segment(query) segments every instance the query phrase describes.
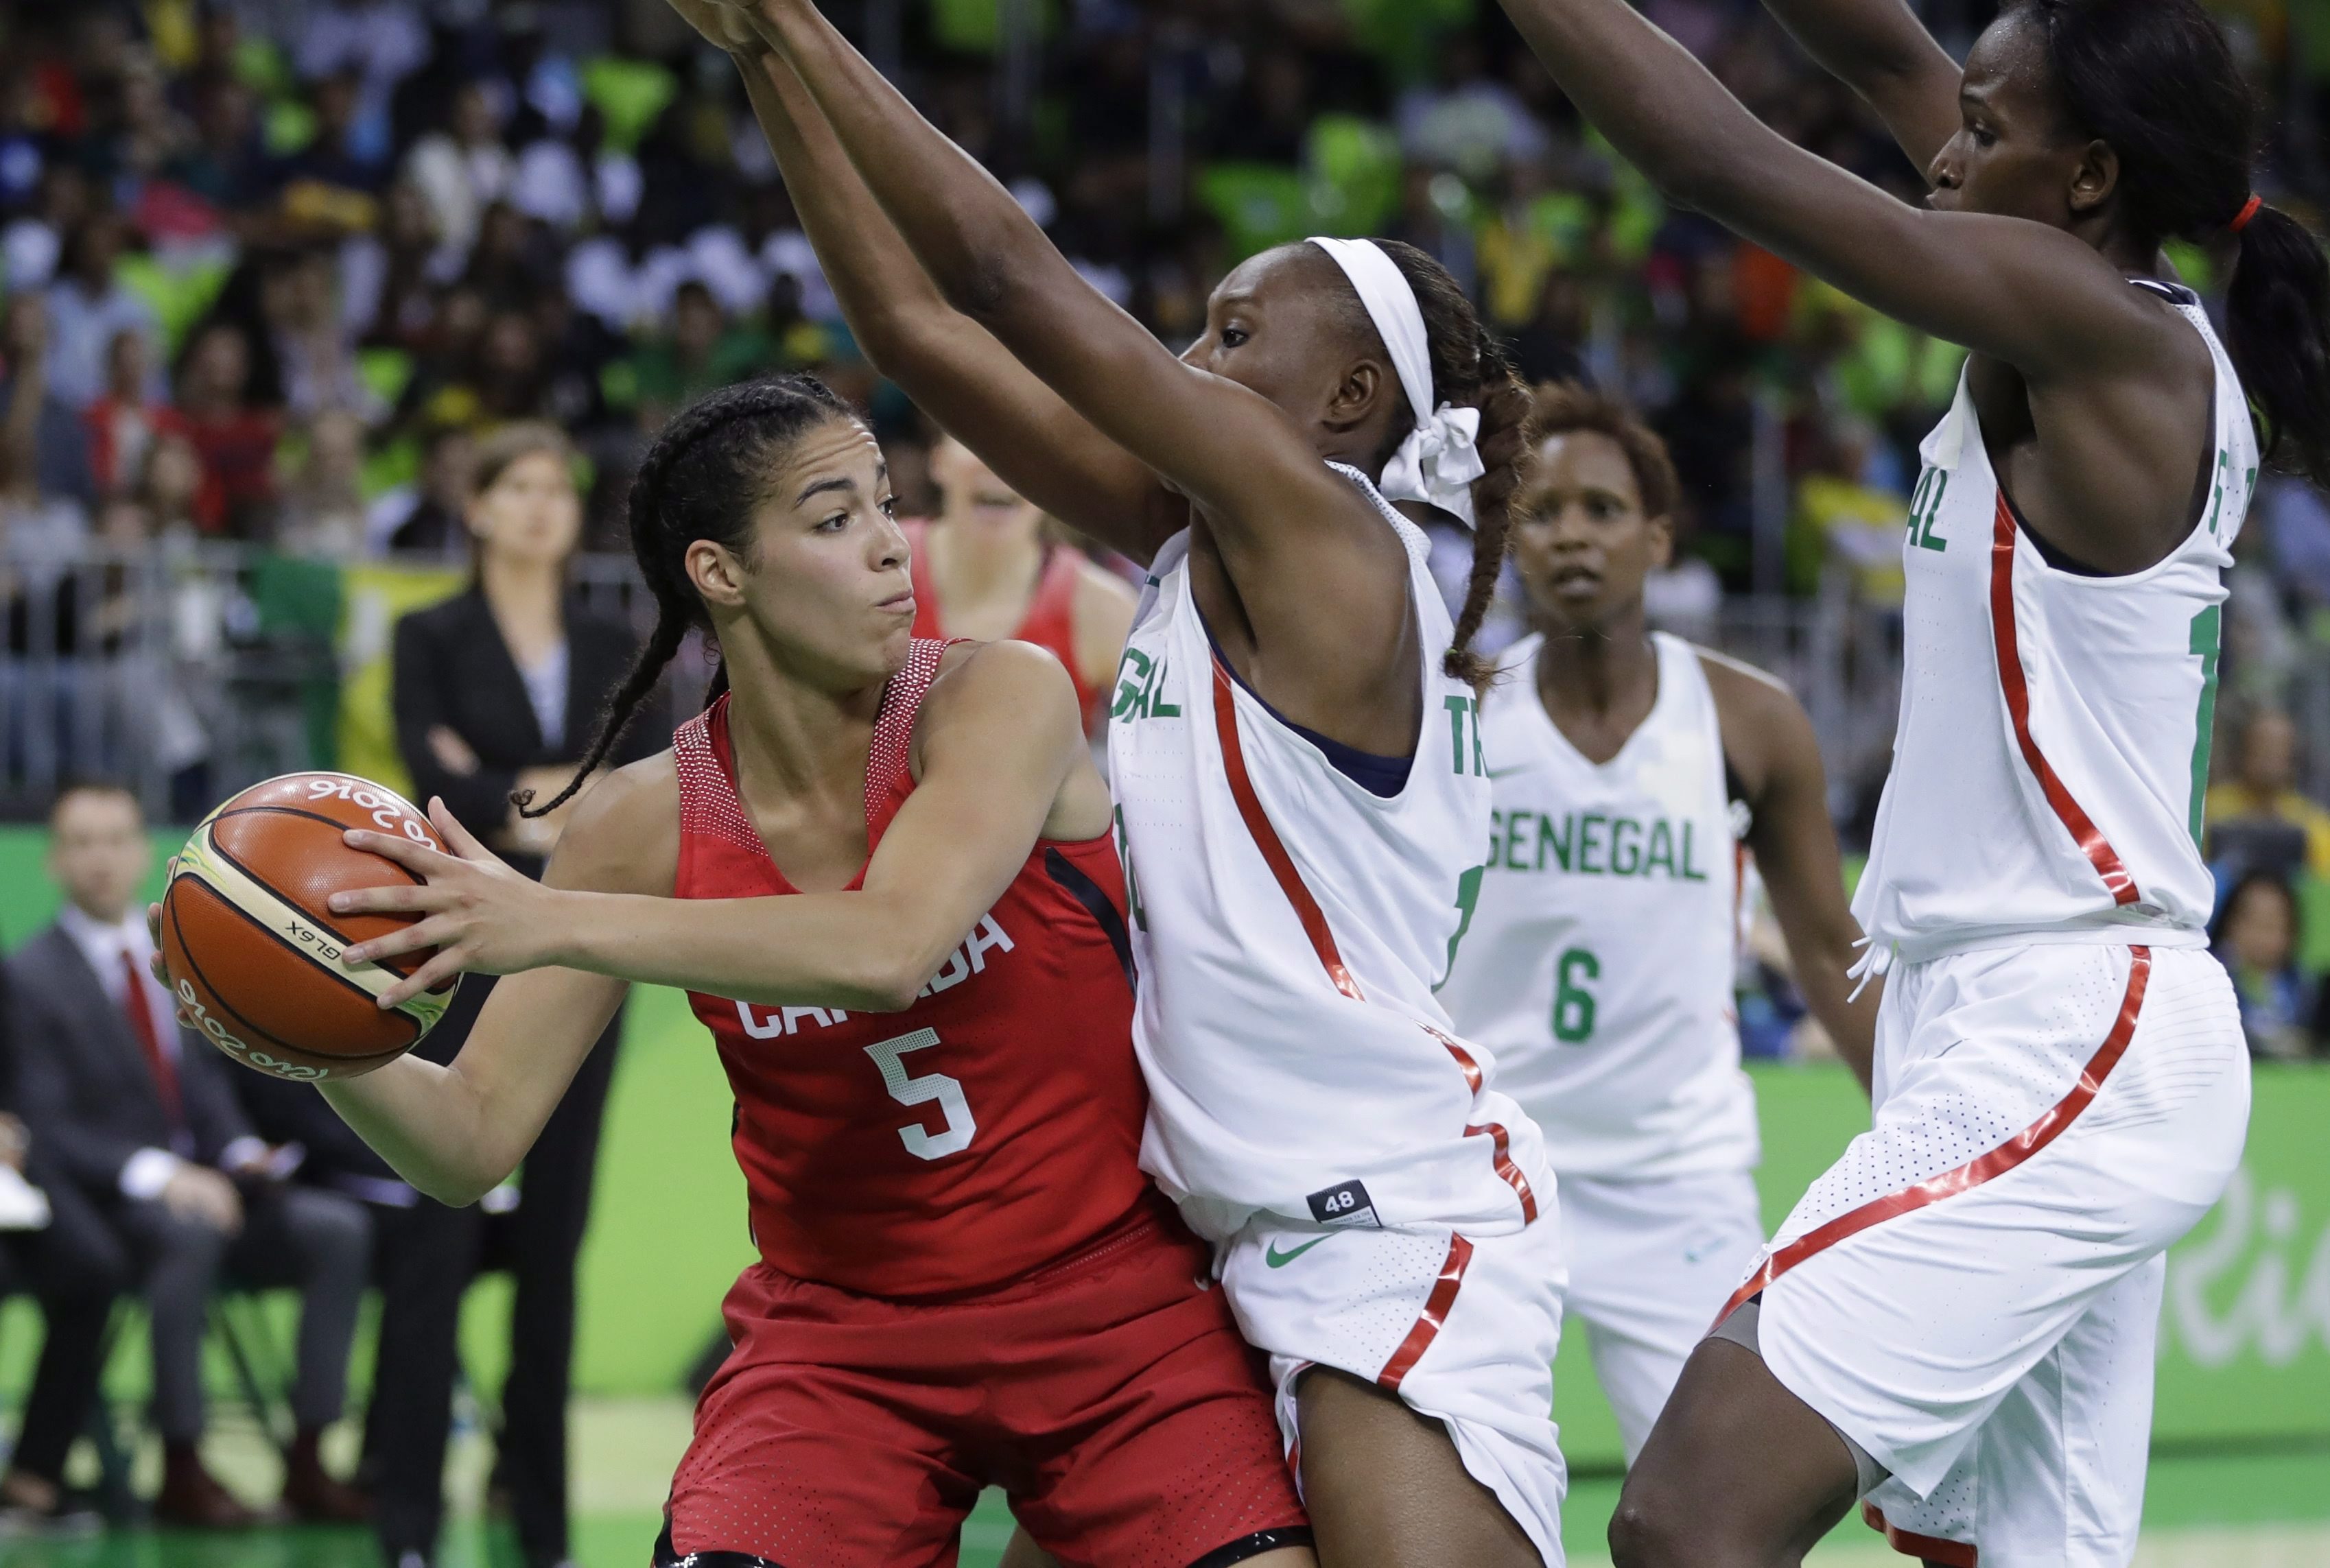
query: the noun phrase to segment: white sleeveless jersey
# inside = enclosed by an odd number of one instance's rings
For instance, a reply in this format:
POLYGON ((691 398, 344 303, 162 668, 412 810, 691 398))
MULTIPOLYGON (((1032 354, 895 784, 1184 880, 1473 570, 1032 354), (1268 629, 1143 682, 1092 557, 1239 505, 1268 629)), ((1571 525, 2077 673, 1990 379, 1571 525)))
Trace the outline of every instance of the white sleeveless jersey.
POLYGON ((2253 489, 2259 456, 2245 398, 2231 363, 2190 291, 2148 282, 2203 335, 2215 366, 2212 474, 2199 523, 2165 560, 2137 574, 2098 578, 2051 566, 2017 517, 1991 466, 1963 373, 1953 407, 1926 441, 1907 534, 1903 695, 1894 755, 1854 912, 1874 944, 1912 960, 1994 941, 2136 940, 2160 946, 2202 944, 2215 891, 2197 847, 2209 763, 2226 567, 2253 489))
POLYGON ((1483 701, 1482 723, 1495 809, 1487 867, 1472 921, 1439 995, 1462 1034, 1490 1048, 1499 1063, 1499 1082, 1539 1124, 1556 1172, 1606 1179, 1653 1179, 1753 1167, 1759 1154, 1754 1096, 1741 1068, 1734 1003, 1740 863, 1715 702, 1696 649, 1678 638, 1655 633, 1658 690, 1650 713, 1610 761, 1597 765, 1581 755, 1548 716, 1537 690, 1540 637, 1527 638, 1506 656, 1507 676, 1483 701))
POLYGON ((1426 565, 1426 540, 1355 471, 1339 467, 1398 534, 1409 558, 1409 599, 1419 627, 1422 728, 1403 788, 1388 798, 1369 792, 1243 685, 1217 655, 1190 591, 1186 533, 1160 552, 1122 661, 1109 728, 1110 760, 1139 978, 1133 1039, 1152 1095, 1142 1161, 1202 1234, 1220 1241, 1261 1210, 1321 1223, 1447 1224, 1484 1235, 1519 1229, 1536 1214, 1542 1143, 1512 1102, 1489 1088, 1490 1055, 1459 1040, 1434 994, 1477 882, 1490 808, 1475 694, 1440 668, 1453 627, 1426 565))

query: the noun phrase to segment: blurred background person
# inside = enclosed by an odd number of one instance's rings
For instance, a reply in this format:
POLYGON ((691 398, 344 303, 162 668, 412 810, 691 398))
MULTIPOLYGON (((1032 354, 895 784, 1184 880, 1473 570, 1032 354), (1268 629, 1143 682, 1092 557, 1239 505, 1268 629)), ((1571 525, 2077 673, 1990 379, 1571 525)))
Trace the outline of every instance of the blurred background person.
POLYGON ((5 966, 0 966, 0 1164, 20 1175, 40 1195, 45 1213, 35 1223, 0 1223, 0 1298, 24 1291, 37 1299, 45 1323, 42 1349, 5 1473, 0 1471, 0 1538, 11 1533, 83 1533, 101 1522, 94 1511, 63 1488, 66 1459, 95 1407, 102 1351, 114 1299, 130 1285, 127 1262, 94 1208, 55 1163, 45 1134, 36 1138, 22 1116, 14 1043, 24 1025, 13 1006, 5 966))
POLYGON ((1125 580, 1096 564, 961 442, 942 435, 931 452, 931 479, 940 499, 937 513, 928 523, 906 523, 916 603, 914 635, 923 638, 1018 638, 1047 647, 1061 659, 1074 680, 1090 732, 1099 729, 1137 600, 1125 580))
POLYGON ((2231 901, 2230 886, 2249 873, 2261 872, 2288 880, 2302 873, 2330 879, 2330 811, 2297 789, 2299 735, 2288 713, 2271 705, 2261 705, 2237 723, 2231 775, 2210 786, 2205 797, 2205 854, 2216 873, 2222 901, 2231 901))
POLYGON ((360 1206, 333 1195, 284 1185, 287 1155, 256 1137, 236 1101, 227 1075, 237 1070, 198 1034, 175 1025, 176 1001, 152 975, 153 943, 137 894, 151 865, 152 848, 136 798, 116 785, 82 784, 62 791, 51 816, 49 872, 66 899, 56 921, 9 959, 9 983, 15 1000, 17 1070, 24 1118, 52 1152, 52 1167, 103 1214, 106 1229, 140 1281, 150 1318, 155 1422, 163 1441, 163 1477, 152 1510, 160 1522, 205 1528, 244 1528, 258 1517, 210 1474, 198 1451, 208 1415, 201 1370, 212 1294, 228 1281, 296 1288, 304 1299, 293 1403, 298 1430, 284 1457, 283 1505, 298 1518, 345 1523, 365 1516, 365 1498, 328 1474, 321 1457, 322 1432, 344 1413, 347 1363, 365 1279, 370 1226, 360 1206))
POLYGON ((2303 929, 2300 903, 2288 881, 2278 872, 2254 868, 2243 874, 2223 896, 2210 931, 2212 949, 2232 978, 2240 1004, 2242 1024, 2253 1056, 2293 1061, 2318 1051, 2325 1025, 2317 984, 2299 971, 2303 929))
MULTIPOLYGON (((480 441, 465 517, 476 568, 466 593, 399 621, 394 636, 393 697, 399 748, 421 802, 440 796, 456 816, 521 872, 538 877, 572 808, 538 818, 520 817, 509 797, 523 789, 545 798, 563 789, 638 646, 628 625, 591 613, 571 590, 567 568, 582 527, 572 446, 554 426, 517 423, 480 441)), ((519 1172, 520 1202, 509 1220, 509 1263, 516 1283, 509 1375, 503 1392, 497 1476, 508 1494, 527 1568, 548 1568, 568 1556, 566 1415, 574 1330, 574 1276, 621 1020, 620 1012, 587 1058, 519 1172)), ((460 1289, 478 1265, 484 1215, 421 1202, 401 1222, 431 1233, 410 1251, 410 1267, 432 1277, 421 1284, 388 1283, 440 1309, 407 1340, 384 1338, 399 1376, 378 1390, 370 1433, 384 1544, 395 1568, 417 1568, 434 1554, 460 1289)), ((450 1061, 493 987, 489 977, 466 978, 445 1017, 421 1048, 424 1057, 450 1061)), ((642 723, 611 760, 619 766, 668 743, 657 724, 642 723)))

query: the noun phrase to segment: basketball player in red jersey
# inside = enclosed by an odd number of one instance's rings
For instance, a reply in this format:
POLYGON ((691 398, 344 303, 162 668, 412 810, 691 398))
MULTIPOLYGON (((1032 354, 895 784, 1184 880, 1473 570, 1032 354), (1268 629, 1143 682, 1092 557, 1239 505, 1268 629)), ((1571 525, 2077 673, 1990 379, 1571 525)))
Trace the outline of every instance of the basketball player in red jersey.
POLYGON ((935 519, 903 524, 911 546, 918 637, 962 636, 989 641, 1009 638, 1048 648, 1058 656, 1073 679, 1088 732, 1096 729, 1132 619, 1136 598, 1127 583, 1073 548, 1045 538, 1042 511, 1010 488, 987 464, 954 438, 946 436, 932 450, 931 468, 942 505, 935 519))
POLYGON ((1135 1167, 1145 1101, 1130 1042, 1131 975, 1107 796, 1084 747, 1071 684, 1052 657, 1023 644, 952 645, 912 637, 915 604, 880 452, 864 426, 818 382, 795 378, 726 388, 682 412, 649 452, 630 497, 630 534, 659 617, 569 795, 648 696, 691 628, 710 633, 724 657, 708 710, 679 729, 672 750, 610 774, 582 798, 540 885, 507 871, 434 802, 431 812, 460 855, 412 858, 377 834, 350 841, 404 863, 430 885, 352 893, 334 905, 422 915, 350 961, 446 944, 416 976, 425 987, 464 967, 507 974, 450 1067, 409 1057, 326 1091, 337 1110, 416 1187, 450 1204, 472 1202, 516 1167, 630 980, 683 986, 717 1043, 737 1099, 734 1137, 761 1255, 725 1304, 734 1350, 703 1395, 693 1443, 674 1480, 658 1563, 834 1568, 952 1563, 961 1524, 984 1484, 1005 1488, 1028 1535, 1066 1562, 1308 1568, 1314 1561, 1258 1369, 1209 1277, 1209 1259, 1135 1167))

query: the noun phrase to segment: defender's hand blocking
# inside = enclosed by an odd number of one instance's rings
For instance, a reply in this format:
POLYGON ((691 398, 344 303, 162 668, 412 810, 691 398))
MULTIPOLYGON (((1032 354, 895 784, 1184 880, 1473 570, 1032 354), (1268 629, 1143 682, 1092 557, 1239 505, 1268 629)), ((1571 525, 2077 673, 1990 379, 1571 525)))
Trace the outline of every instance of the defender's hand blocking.
POLYGON ((379 1006, 387 1009, 464 971, 506 975, 554 962, 549 914, 555 893, 507 865, 463 827, 438 798, 431 798, 427 816, 454 853, 443 853, 399 836, 353 828, 344 836, 349 847, 382 855, 424 879, 424 885, 397 884, 336 893, 328 902, 335 914, 371 913, 420 916, 409 927, 346 949, 346 960, 354 965, 436 948, 436 956, 379 997, 379 1006))

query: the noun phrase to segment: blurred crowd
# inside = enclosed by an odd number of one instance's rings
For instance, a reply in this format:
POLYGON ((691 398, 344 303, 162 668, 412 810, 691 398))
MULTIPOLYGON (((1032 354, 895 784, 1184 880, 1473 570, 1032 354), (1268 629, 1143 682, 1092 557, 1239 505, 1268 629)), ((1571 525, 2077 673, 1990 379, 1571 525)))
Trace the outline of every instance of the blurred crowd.
MULTIPOLYGON (((329 639, 337 602, 314 573, 381 559, 469 566, 469 590, 397 630, 392 703, 401 765, 477 824, 496 823, 512 786, 556 784, 629 644, 571 596, 574 552, 618 552, 629 477, 654 432, 693 396, 754 373, 811 368, 871 411, 918 535, 917 581, 951 630, 1053 639, 1090 700, 1106 693, 1130 595, 933 430, 857 354, 730 68, 652 0, 5 0, 0 30, 0 777, 53 725, 102 730, 80 753, 117 768, 129 743, 190 760, 204 751, 181 685, 222 642, 272 618, 329 639), (209 542, 304 570, 174 601, 166 656, 135 653, 127 571, 209 542)), ((1842 604, 1881 623, 1901 594, 1898 549, 1919 440, 1952 392, 1960 358, 1662 201, 1583 128, 1487 0, 835 0, 832 9, 946 131, 998 173, 1088 279, 1177 346, 1201 329, 1207 291, 1244 254, 1316 231, 1397 236, 1433 252, 1473 291, 1532 382, 1577 376, 1622 392, 1668 439, 1681 482, 1683 561, 1652 586, 1654 619, 1698 632, 1738 595, 1842 604)), ((373 1516, 393 1563, 425 1562, 434 1540, 459 1294, 481 1267, 518 1271, 535 1360, 512 1374, 503 1455, 532 1563, 564 1555, 563 1415, 573 1279, 612 1043, 551 1167, 532 1166, 515 1219, 436 1211, 326 1116, 301 1117, 169 1026, 170 997, 143 979, 145 829, 132 792, 92 786, 43 797, 66 914, 11 962, 15 1004, 1 1011, 0 1144, 0 1289, 40 1295, 57 1325, 0 1490, 0 1518, 48 1525, 80 1516, 61 1479, 118 1294, 148 1299, 166 1517, 231 1525, 248 1513, 203 1470, 200 1350, 213 1290, 289 1282, 307 1296, 297 1382, 287 1393, 287 1503, 307 1517, 373 1516), (378 1398, 355 1488, 325 1469, 317 1439, 340 1416, 355 1299, 368 1280, 388 1295, 378 1398), (383 1473, 381 1454, 420 1454, 419 1474, 383 1473), (37 1224, 19 1187, 55 1195, 37 1224)), ((2222 893, 2214 931, 2260 1056, 2330 1052, 2330 501, 2278 478, 2260 493, 2233 576, 2204 843, 2222 893)), ((1792 138, 1911 200, 1920 183, 1855 100, 1814 71, 1749 0, 1647 0, 1650 14, 1792 138)), ((2268 195, 2319 219, 2330 29, 2275 0, 2227 0, 2223 14, 2274 116, 2268 195)), ((1739 1011, 1751 1054, 1801 1053, 1804 1025, 1776 943, 1750 941, 1739 1011)), ((1929 23, 1958 47, 1989 18, 1989 0, 1924 0, 1929 23)), ((1848 836, 1874 791, 1833 757, 1848 836)), ((2180 250, 2178 268, 2206 292, 2220 259, 2180 250)), ((540 853, 514 817, 502 848, 540 853)))

